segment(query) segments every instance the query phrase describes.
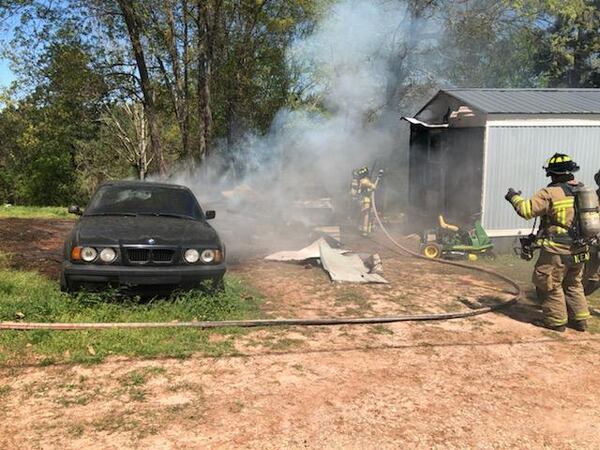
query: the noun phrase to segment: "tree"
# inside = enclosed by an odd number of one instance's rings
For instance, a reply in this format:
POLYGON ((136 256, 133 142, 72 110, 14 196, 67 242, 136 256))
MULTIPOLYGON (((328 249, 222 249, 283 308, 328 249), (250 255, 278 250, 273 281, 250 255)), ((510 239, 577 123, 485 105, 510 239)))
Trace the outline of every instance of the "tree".
POLYGON ((21 162, 20 183, 23 187, 23 200, 29 203, 44 204, 62 204, 77 194, 76 185, 78 181, 77 156, 79 143, 94 140, 98 131, 97 117, 106 94, 106 87, 101 76, 90 69, 90 57, 85 47, 71 29, 60 32, 60 41, 51 44, 43 54, 40 63, 41 82, 29 96, 18 104, 17 112, 27 125, 22 135, 17 139, 15 151, 19 152, 21 162))
POLYGON ((540 39, 532 25, 530 17, 519 15, 511 5, 493 0, 460 0, 447 4, 445 19, 445 39, 441 48, 442 74, 451 85, 462 87, 535 87, 540 85, 541 78, 535 66, 536 56, 536 44, 540 39))
POLYGON ((121 12, 126 25, 134 57, 136 62, 140 80, 140 84, 143 95, 144 107, 150 130, 150 136, 153 154, 157 160, 160 174, 165 176, 166 172, 166 166, 161 144, 160 131, 158 121, 158 117, 155 105, 155 97, 153 84, 151 80, 146 60, 146 53, 142 44, 143 22, 140 9, 137 3, 129 0, 117 0, 121 12))
POLYGON ((534 31, 540 38, 536 58, 538 72, 543 74, 545 81, 549 86, 562 87, 589 88, 600 87, 600 0, 573 0, 567 1, 542 0, 525 2, 524 10, 536 19, 534 31))
POLYGON ((113 137, 115 142, 110 147, 110 151, 116 153, 116 157, 125 159, 135 170, 140 180, 145 180, 149 167, 154 158, 149 149, 149 136, 147 120, 145 114, 145 110, 142 105, 138 104, 130 105, 125 103, 124 105, 115 107, 108 109, 102 120, 106 127, 106 131, 108 135, 113 137))

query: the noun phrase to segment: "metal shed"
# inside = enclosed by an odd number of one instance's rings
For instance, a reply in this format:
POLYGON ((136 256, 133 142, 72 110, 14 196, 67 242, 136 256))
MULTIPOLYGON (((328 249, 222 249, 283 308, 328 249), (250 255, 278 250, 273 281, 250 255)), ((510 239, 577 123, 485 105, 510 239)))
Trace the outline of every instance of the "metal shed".
POLYGON ((480 213, 483 224, 493 238, 510 237, 529 232, 531 225, 516 215, 503 197, 508 187, 514 187, 529 196, 548 183, 541 165, 556 152, 569 153, 582 167, 577 177, 586 184, 595 186, 593 176, 600 168, 600 89, 446 89, 438 92, 414 117, 404 117, 411 125, 409 164, 409 200, 415 211, 420 211, 426 220, 432 221, 439 213, 459 222, 468 222, 473 214, 480 213))

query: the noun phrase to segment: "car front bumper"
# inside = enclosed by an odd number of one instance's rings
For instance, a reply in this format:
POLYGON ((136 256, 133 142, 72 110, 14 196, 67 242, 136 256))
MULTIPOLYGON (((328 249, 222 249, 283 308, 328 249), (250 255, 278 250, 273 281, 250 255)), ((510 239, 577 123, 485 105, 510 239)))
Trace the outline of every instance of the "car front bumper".
POLYGON ((211 265, 144 266, 137 267, 129 266, 123 266, 74 264, 70 262, 63 262, 63 279, 69 289, 90 285, 109 285, 117 287, 126 286, 158 286, 162 285, 176 287, 189 288, 199 286, 206 280, 220 281, 227 270, 225 264, 211 265))

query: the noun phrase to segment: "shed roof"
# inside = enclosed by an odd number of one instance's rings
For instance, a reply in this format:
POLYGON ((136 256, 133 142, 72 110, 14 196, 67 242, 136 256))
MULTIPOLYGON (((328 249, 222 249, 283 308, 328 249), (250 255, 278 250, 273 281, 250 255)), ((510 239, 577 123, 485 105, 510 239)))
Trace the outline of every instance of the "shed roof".
POLYGON ((509 114, 600 114, 600 89, 444 89, 437 94, 444 93, 453 97, 476 109, 486 113, 509 114))

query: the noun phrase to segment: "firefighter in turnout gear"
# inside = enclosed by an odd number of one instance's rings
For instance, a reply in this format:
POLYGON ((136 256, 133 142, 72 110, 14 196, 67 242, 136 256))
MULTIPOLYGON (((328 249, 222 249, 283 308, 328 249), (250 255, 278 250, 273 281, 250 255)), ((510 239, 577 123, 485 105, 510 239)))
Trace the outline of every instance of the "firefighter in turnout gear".
POLYGON ((505 197, 511 203, 518 215, 527 220, 540 217, 541 221, 537 244, 542 248, 533 273, 533 282, 541 301, 544 317, 543 321, 534 324, 557 331, 564 331, 568 322, 576 330, 584 332, 587 328, 587 320, 590 316, 583 288, 582 279, 585 263, 589 258, 589 248, 577 237, 574 224, 577 223, 575 203, 575 189, 584 186, 576 181, 573 174, 580 168, 568 155, 555 153, 544 168, 547 176, 551 178, 551 183, 539 191, 530 199, 524 198, 511 187, 505 197))
POLYGON ((379 176, 375 182, 371 181, 368 167, 363 167, 354 171, 352 186, 352 191, 353 199, 356 191, 356 197, 360 204, 360 215, 359 230, 362 236, 366 237, 369 236, 372 230, 372 206, 371 201, 372 193, 376 190, 379 176))
MULTIPOLYGON (((585 295, 592 295, 600 286, 600 245, 597 244, 590 247, 590 259, 586 264, 584 276, 584 289, 585 295)), ((596 192, 600 199, 600 170, 595 174, 594 178, 598 188, 596 192)))
POLYGON ((352 176, 351 187, 350 192, 352 201, 354 202, 358 201, 359 197, 360 187, 360 181, 361 175, 360 177, 359 171, 362 169, 356 169, 352 171, 352 176))

